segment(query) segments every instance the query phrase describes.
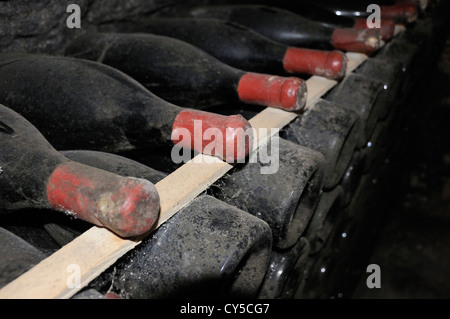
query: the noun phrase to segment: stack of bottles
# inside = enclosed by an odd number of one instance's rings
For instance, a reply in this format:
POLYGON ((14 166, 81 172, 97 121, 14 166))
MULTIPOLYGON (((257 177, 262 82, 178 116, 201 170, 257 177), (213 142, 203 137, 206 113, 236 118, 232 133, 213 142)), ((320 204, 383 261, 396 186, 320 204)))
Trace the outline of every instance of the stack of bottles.
POLYGON ((393 41, 395 24, 404 23, 408 28, 427 7, 424 1, 381 1, 381 23, 379 28, 368 28, 366 2, 322 0, 280 1, 260 0, 237 4, 232 1, 215 1, 203 6, 173 5, 148 15, 99 27, 99 32, 82 34, 66 44, 65 56, 25 53, 0 53, 0 210, 3 222, 0 239, 15 245, 2 245, 6 259, 0 263, 4 286, 44 258, 48 252, 29 245, 39 238, 50 238, 56 245, 49 250, 54 251, 71 241, 93 225, 107 228, 123 238, 145 238, 138 247, 124 256, 89 285, 100 297, 145 298, 228 296, 270 298, 315 297, 313 284, 322 281, 316 268, 336 250, 328 245, 345 219, 352 217, 350 213, 361 175, 370 168, 368 144, 386 135, 379 128, 391 127, 397 113, 390 109, 411 61, 391 59, 383 46, 393 41), (182 148, 193 156, 200 153, 214 156, 233 165, 233 169, 156 230, 160 207, 156 183, 173 172, 173 147, 182 148), (270 174, 260 174, 268 162, 249 160, 255 137, 249 119, 265 107, 296 113, 297 117, 268 142, 271 155, 277 155, 277 170, 270 174), (337 81, 337 86, 313 105, 307 105, 308 91, 306 81, 312 77, 322 77, 337 81), (39 231, 27 242, 17 237, 25 233, 17 224, 31 212, 36 214, 39 231), (371 57, 356 72, 346 75, 347 52, 361 52, 371 57), (377 63, 393 63, 386 72, 381 72, 377 63), (13 272, 6 265, 12 263, 19 265, 13 272), (212 139, 206 132, 221 132, 212 139), (377 57, 384 52, 388 58, 377 57))

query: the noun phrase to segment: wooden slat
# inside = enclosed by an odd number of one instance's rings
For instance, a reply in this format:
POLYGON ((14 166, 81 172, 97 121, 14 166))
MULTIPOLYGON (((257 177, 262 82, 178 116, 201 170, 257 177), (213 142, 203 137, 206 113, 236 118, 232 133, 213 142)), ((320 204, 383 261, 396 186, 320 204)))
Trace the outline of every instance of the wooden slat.
MULTIPOLYGON (((94 226, 47 258, 27 272, 1 289, 0 298, 48 298, 52 299, 61 298, 69 298, 94 279, 126 253, 139 244, 139 240, 133 241, 120 238, 108 230, 94 226), (72 287, 74 282, 69 280, 76 274, 70 265, 76 265, 81 279, 78 286, 72 287)), ((222 161, 217 158, 200 154, 155 185, 159 193, 161 201, 161 207, 160 218, 155 230, 187 204, 230 170, 233 166, 222 161)), ((256 145, 261 145, 274 133, 271 128, 281 128, 294 120, 297 114, 273 108, 266 108, 249 121, 257 133, 256 145)), ((312 75, 307 81, 308 92, 307 107, 313 104, 338 82, 312 75)), ((347 73, 351 72, 367 58, 365 54, 347 53, 348 58, 347 73)))

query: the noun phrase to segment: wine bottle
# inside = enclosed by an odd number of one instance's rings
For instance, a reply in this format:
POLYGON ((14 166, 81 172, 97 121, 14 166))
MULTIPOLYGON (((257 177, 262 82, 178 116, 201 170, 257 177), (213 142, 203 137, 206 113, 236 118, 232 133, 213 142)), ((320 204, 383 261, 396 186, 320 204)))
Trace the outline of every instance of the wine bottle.
POLYGON ((394 114, 385 120, 378 123, 370 140, 370 147, 367 147, 361 150, 362 156, 365 156, 365 161, 362 169, 364 174, 373 172, 374 167, 382 168, 388 165, 397 147, 398 142, 390 142, 391 136, 398 136, 400 135, 402 120, 400 115, 394 114))
MULTIPOLYGON (((191 44, 174 38, 149 34, 127 34, 99 33, 84 35, 71 42, 66 49, 66 54, 73 57, 97 61, 106 64, 122 71, 132 77, 161 98, 175 104, 199 108, 210 107, 214 105, 233 104, 240 102, 256 104, 296 111, 305 107, 307 91, 305 82, 297 77, 284 77, 258 73, 251 73, 229 66, 191 44)), ((265 71, 276 71, 276 66, 272 68, 268 66, 265 71)), ((279 67, 283 66, 280 60, 279 67)), ((287 61, 293 61, 294 57, 287 61)))
POLYGON ((107 283, 111 290, 123 298, 140 299, 167 298, 183 298, 187 295, 196 298, 225 297, 254 298, 267 270, 271 251, 271 232, 267 223, 247 213, 210 196, 202 195, 193 200, 142 242, 139 246, 122 257, 109 269, 90 284, 94 287, 104 288, 103 283, 107 283))
POLYGON ((356 150, 353 155, 349 165, 339 185, 342 187, 343 191, 342 196, 340 202, 342 207, 347 207, 350 203, 353 196, 356 190, 362 175, 364 174, 364 170, 366 159, 366 157, 363 150, 356 150))
POLYGON ((246 70, 267 70, 280 70, 280 62, 284 71, 288 73, 308 73, 338 79, 345 75, 346 57, 339 51, 330 46, 326 49, 334 49, 330 52, 310 48, 300 48, 278 43, 254 31, 237 24, 217 19, 205 19, 161 17, 151 17, 132 22, 120 24, 116 27, 122 32, 143 32, 172 37, 189 43, 205 51, 223 62, 232 66, 246 70))
POLYGON ((320 152, 324 157, 324 177, 323 188, 327 190, 334 188, 340 181, 348 166, 355 149, 356 149, 361 135, 362 125, 360 118, 356 112, 339 106, 339 105, 329 101, 322 99, 308 108, 293 121, 284 127, 280 132, 280 136, 292 142, 314 150, 320 152))
POLYGON ((117 153, 146 146, 175 145, 201 152, 205 150, 210 154, 232 162, 245 159, 252 144, 251 125, 240 115, 226 117, 203 111, 180 107, 159 98, 130 77, 116 69, 93 61, 64 57, 37 55, 4 54, 0 55, 0 100, 19 113, 30 119, 57 150, 78 149, 87 149, 117 153), (217 139, 212 141, 204 133, 208 129, 215 130, 217 139))
POLYGON ((357 113, 361 120, 362 130, 357 146, 362 148, 369 140, 380 117, 380 113, 385 105, 388 96, 387 93, 386 88, 383 82, 371 78, 362 74, 352 74, 345 78, 341 85, 335 87, 326 95, 325 99, 337 104, 339 107, 351 110, 357 113))
MULTIPOLYGON (((348 275, 343 278, 345 272, 346 266, 355 261, 355 251, 358 251, 356 247, 361 247, 361 237, 359 235, 363 226, 357 219, 341 216, 337 223, 333 232, 330 236, 329 241, 323 248, 319 254, 310 256, 308 271, 308 278, 302 290, 298 290, 295 295, 296 300, 297 299, 337 298, 336 297, 344 298, 350 295, 345 289, 345 281, 348 280, 348 275), (343 288, 336 291, 336 287, 343 288)), ((362 206, 360 209, 365 210, 362 206)))
MULTIPOLYGON (((249 162, 241 165, 236 165, 231 172, 212 185, 208 188, 208 193, 228 204, 232 205, 260 218, 271 226, 274 246, 285 248, 293 245, 298 239, 306 228, 314 211, 322 186, 323 174, 323 156, 317 152, 285 140, 274 137, 266 147, 270 149, 270 154, 264 157, 260 151, 259 158, 249 160, 249 162), (236 193, 249 194, 244 196, 235 196, 236 193)), ((79 150, 60 152, 71 160, 125 176, 144 178, 148 176, 151 182, 156 183, 164 174, 148 166, 146 159, 138 159, 138 162, 118 155, 100 152, 79 150)))
MULTIPOLYGON (((126 68, 130 75, 138 73, 151 73, 145 79, 148 83, 157 75, 163 77, 165 85, 168 90, 179 82, 190 87, 192 82, 196 82, 196 86, 202 89, 196 94, 204 94, 209 93, 213 95, 220 93, 217 98, 209 98, 205 102, 199 98, 201 103, 205 103, 209 100, 223 100, 228 101, 241 91, 236 89, 239 79, 251 75, 245 75, 246 71, 282 76, 293 74, 317 75, 340 80, 345 74, 347 57, 339 50, 327 51, 289 47, 266 38, 254 32, 217 21, 204 21, 213 28, 210 32, 220 32, 221 34, 211 38, 212 42, 205 43, 200 39, 192 39, 196 35, 190 33, 189 37, 177 36, 183 30, 173 33, 143 28, 154 34, 89 34, 82 36, 70 43, 66 50, 67 55, 89 59, 97 59, 101 58, 103 63, 114 65, 118 68, 126 68), (221 52, 228 44, 233 45, 233 49, 228 52, 221 52), (131 63, 134 58, 134 64, 142 64, 143 70, 131 63), (210 86, 205 86, 203 82, 208 82, 210 86), (181 60, 181 65, 174 63, 181 60), (146 56, 154 58, 145 60, 146 56), (206 73, 200 77, 198 73, 206 73), (192 78, 187 84, 187 78, 192 78), (226 41, 222 42, 220 38, 226 41)), ((152 84, 152 90, 162 89, 160 84, 152 84)), ((299 93, 299 107, 303 105, 304 101, 299 93)), ((262 86, 267 75, 260 74, 262 86)), ((192 31, 198 28, 201 26, 191 25, 192 31)), ((142 74, 138 74, 138 78, 143 78, 142 74)), ((306 88, 301 84, 301 91, 306 88)), ((177 21, 169 20, 170 24, 177 21)), ((268 105, 275 103, 271 100, 268 105)), ((181 19, 180 23, 187 22, 181 19)), ((202 36, 207 37, 207 33, 202 36)))
POLYGON ((272 153, 268 158, 260 156, 255 160, 235 167, 230 173, 220 179, 209 188, 209 193, 217 198, 264 220, 271 227, 274 247, 285 249, 293 246, 301 237, 311 218, 322 188, 324 175, 324 159, 322 154, 307 147, 301 146, 281 138, 275 135, 268 144, 272 153), (273 168, 273 172, 261 174, 261 168, 268 167, 269 162, 273 168), (275 159, 279 163, 275 166, 275 159), (272 156, 276 153, 277 157, 272 156))
MULTIPOLYGON (((368 6, 373 3, 369 1, 362 2, 360 1, 351 1, 329 0, 303 0, 301 1, 310 4, 314 3, 314 4, 322 7, 328 10, 339 16, 350 17, 368 17, 373 11, 368 10, 368 6)), ((377 2, 373 4, 376 4, 380 6, 380 17, 383 19, 392 19, 397 22, 407 23, 411 23, 418 19, 419 9, 418 5, 411 2, 400 2, 392 1, 383 3, 377 2)))
POLYGON ((403 0, 401 1, 397 1, 394 5, 388 6, 380 6, 381 17, 384 19, 391 19, 399 23, 403 23, 407 24, 415 22, 418 18, 421 11, 421 3, 414 1, 403 0))
POLYGON ((402 78, 402 85, 399 89, 397 99, 402 100, 406 98, 411 87, 412 83, 416 83, 417 78, 422 77, 422 72, 416 70, 422 65, 420 58, 421 48, 414 43, 398 41, 393 41, 385 46, 376 57, 382 60, 389 59, 392 61, 399 62, 402 66, 403 75, 402 78))
POLYGON ((141 179, 124 177, 68 160, 53 148, 37 129, 23 117, 7 107, 0 105, 0 161, 1 165, 0 182, 0 209, 13 210, 24 208, 44 208, 57 210, 99 226, 106 227, 123 237, 129 237, 141 235, 151 229, 159 215, 159 195, 154 185, 148 181, 141 179))
POLYGON ((310 247, 309 241, 305 237, 301 237, 293 247, 287 250, 273 249, 268 269, 258 294, 258 298, 263 299, 291 299, 294 297, 294 293, 302 286, 307 278, 306 270, 310 247))
MULTIPOLYGON (((330 27, 345 28, 367 29, 369 27, 367 23, 367 17, 357 17, 359 16, 352 17, 337 15, 329 9, 312 2, 295 1, 297 2, 288 1, 280 3, 276 3, 272 0, 267 0, 265 4, 270 5, 277 6, 297 14, 308 19, 330 27)), ((395 28, 395 24, 394 20, 385 17, 380 20, 380 27, 381 39, 387 42, 391 40, 394 35, 395 28)))
MULTIPOLYGON (((230 5, 226 6, 208 6, 196 7, 186 12, 178 13, 185 19, 195 19, 199 20, 212 19, 219 20, 218 24, 234 23, 257 32, 272 40, 289 46, 327 50, 334 49, 346 51, 354 51, 366 53, 371 53, 379 49, 381 42, 380 31, 375 29, 334 28, 326 26, 288 11, 274 7, 258 5, 230 5)), ((163 32, 154 29, 163 28, 166 23, 174 24, 175 20, 171 22, 164 22, 163 17, 146 19, 143 23, 145 30, 157 33, 163 32), (159 26, 155 25, 158 18, 159 26)), ((207 27, 196 27, 202 30, 181 30, 177 32, 172 30, 177 27, 172 26, 171 30, 177 38, 181 34, 186 34, 184 40, 197 37, 204 40, 204 34, 207 27)), ((223 26, 219 28, 207 30, 216 35, 222 32, 223 26)), ((196 22, 192 20, 188 20, 183 23, 197 25, 206 22, 196 22)), ((211 35, 207 41, 218 42, 213 40, 211 35)), ((231 51, 231 46, 226 49, 231 51)))
POLYGON ((320 198, 313 215, 310 223, 305 231, 304 237, 308 239, 310 246, 310 254, 317 254, 325 244, 333 230, 339 214, 343 214, 343 209, 341 204, 341 200, 343 197, 343 188, 339 185, 330 191, 324 191, 320 194, 320 198))
MULTIPOLYGON (((290 1, 258 0, 229 1, 212 1, 213 4, 232 5, 240 4, 238 5, 264 5, 274 7, 275 10, 282 9, 289 11, 302 17, 328 27, 335 28, 351 28, 364 29, 369 28, 367 24, 367 18, 351 17, 337 15, 328 9, 314 3, 315 2, 290 1)), ((380 31, 382 40, 389 41, 393 36, 395 29, 395 25, 392 19, 383 18, 380 22, 380 31)), ((167 15, 180 15, 183 11, 185 16, 188 10, 192 10, 194 9, 178 4, 175 6, 167 6, 161 9, 162 12, 168 12, 167 15)))
MULTIPOLYGON (((367 7, 375 2, 368 0, 357 1, 349 0, 319 0, 315 1, 309 0, 301 0, 300 2, 306 5, 312 5, 319 6, 328 10, 332 12, 336 15, 343 17, 356 17, 367 16, 370 14, 367 10, 367 7)), ((395 0, 387 0, 385 1, 377 1, 376 4, 380 6, 388 6, 395 5, 395 0)))

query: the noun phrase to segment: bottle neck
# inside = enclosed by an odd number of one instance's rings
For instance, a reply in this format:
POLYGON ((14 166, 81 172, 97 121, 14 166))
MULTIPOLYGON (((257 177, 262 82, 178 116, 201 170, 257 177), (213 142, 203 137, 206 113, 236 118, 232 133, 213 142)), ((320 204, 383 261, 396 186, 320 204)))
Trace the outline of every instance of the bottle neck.
POLYGON ((135 148, 142 148, 164 146, 171 147, 171 141, 172 127, 176 117, 184 108, 173 104, 159 98, 148 91, 139 92, 144 95, 137 98, 135 103, 130 103, 115 123, 118 127, 123 129, 127 139, 135 148))
POLYGON ((366 29, 344 28, 336 28, 333 33, 332 39, 332 43, 333 47, 340 50, 349 51, 359 52, 369 54, 371 54, 377 50, 381 47, 381 31, 378 29, 366 29))
POLYGON ((313 21, 308 20, 287 10, 276 9, 268 6, 244 6, 225 6, 223 10, 228 10, 228 21, 234 22, 256 31, 275 41, 294 46, 304 46, 308 47, 312 46, 316 47, 321 45, 325 48, 329 47, 333 29, 322 25, 313 21))
POLYGON ((288 7, 298 14, 304 17, 332 27, 346 27, 348 28, 353 27, 354 23, 353 19, 348 17, 339 16, 328 10, 318 5, 313 3, 303 2, 302 1, 294 2, 289 1, 291 5, 288 7))

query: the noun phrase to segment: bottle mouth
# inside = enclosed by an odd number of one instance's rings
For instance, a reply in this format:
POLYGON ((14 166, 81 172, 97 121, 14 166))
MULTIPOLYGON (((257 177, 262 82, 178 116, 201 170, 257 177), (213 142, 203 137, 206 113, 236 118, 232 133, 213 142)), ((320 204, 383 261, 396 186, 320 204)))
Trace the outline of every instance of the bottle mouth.
POLYGON ((253 73, 247 73, 241 77, 238 86, 237 91, 239 98, 242 102, 267 106, 282 109, 286 111, 300 111, 306 106, 307 90, 306 82, 304 80, 297 77, 285 77, 265 74, 253 73))
POLYGON ((176 116, 172 129, 172 140, 175 145, 180 148, 185 148, 196 151, 200 153, 217 157, 229 163, 243 163, 253 147, 253 130, 251 124, 241 115, 236 115, 226 116, 204 111, 189 109, 185 109, 176 116))
POLYGON ((382 43, 381 38, 381 34, 380 30, 376 29, 367 29, 345 28, 336 28, 333 33, 332 38, 332 45, 337 49, 345 51, 351 51, 363 53, 367 54, 371 54, 376 51, 381 47, 382 43))
POLYGON ((128 177, 121 179, 119 183, 120 187, 118 191, 114 192, 107 192, 103 193, 97 205, 98 213, 98 218, 102 225, 113 230, 123 237, 135 237, 143 234, 150 230, 155 223, 158 216, 155 212, 159 212, 159 196, 153 184, 143 179, 128 177))
MULTIPOLYGON (((395 23, 393 19, 385 18, 380 20, 380 28, 374 28, 380 30, 381 38, 384 41, 389 41, 393 38, 395 30, 395 23)), ((354 19, 355 21, 354 28, 361 29, 371 29, 368 24, 366 18, 356 18, 354 19)))
POLYGON ((381 15, 382 19, 387 18, 392 19, 396 22, 403 23, 411 23, 417 20, 419 15, 419 5, 408 1, 403 1, 391 6, 380 6, 381 15))
POLYGON ((345 76, 347 63, 347 57, 343 52, 335 50, 331 51, 318 50, 289 47, 286 52, 283 61, 283 66, 286 71, 292 73, 301 73, 320 76, 335 80, 339 80, 345 76))
POLYGON ((122 237, 133 237, 141 235, 149 231, 159 217, 160 202, 158 193, 154 185, 147 180, 129 177, 124 177, 79 163, 69 161, 58 166, 49 178, 47 185, 47 198, 50 205, 54 208, 80 219, 101 227, 105 227, 122 237))

